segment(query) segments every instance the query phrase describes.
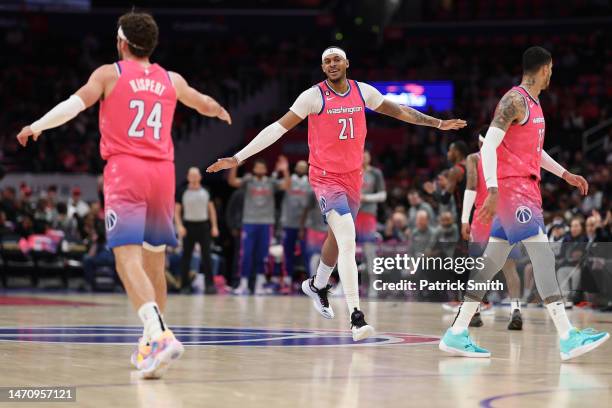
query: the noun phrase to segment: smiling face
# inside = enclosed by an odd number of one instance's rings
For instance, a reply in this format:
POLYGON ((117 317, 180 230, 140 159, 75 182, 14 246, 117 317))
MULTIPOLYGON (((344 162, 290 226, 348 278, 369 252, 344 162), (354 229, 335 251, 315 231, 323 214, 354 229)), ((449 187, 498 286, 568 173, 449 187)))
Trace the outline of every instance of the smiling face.
POLYGON ((327 77, 330 82, 336 83, 342 81, 346 79, 346 72, 349 66, 349 61, 341 56, 337 54, 330 54, 324 58, 321 66, 323 71, 327 77))

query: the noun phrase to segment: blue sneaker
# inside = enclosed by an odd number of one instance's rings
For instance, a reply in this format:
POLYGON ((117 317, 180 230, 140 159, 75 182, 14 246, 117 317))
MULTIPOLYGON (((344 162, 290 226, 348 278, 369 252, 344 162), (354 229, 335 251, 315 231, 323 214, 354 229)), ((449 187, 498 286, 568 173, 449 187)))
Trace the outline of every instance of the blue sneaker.
POLYGON ((595 349, 609 339, 610 335, 606 332, 599 332, 589 328, 581 330, 575 328, 571 328, 568 339, 560 339, 560 356, 563 361, 578 357, 595 349))
POLYGON ((453 354, 458 356, 478 358, 487 358, 492 355, 489 351, 474 344, 466 328, 461 334, 453 334, 451 328, 449 328, 439 344, 439 349, 448 353, 453 354))

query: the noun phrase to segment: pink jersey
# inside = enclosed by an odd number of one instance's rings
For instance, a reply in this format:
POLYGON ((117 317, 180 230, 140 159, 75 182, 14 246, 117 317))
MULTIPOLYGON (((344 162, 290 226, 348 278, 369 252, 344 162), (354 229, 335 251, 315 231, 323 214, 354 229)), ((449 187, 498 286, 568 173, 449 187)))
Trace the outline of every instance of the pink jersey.
POLYGON ((362 167, 364 147, 367 131, 365 112, 365 102, 356 82, 348 79, 349 91, 344 97, 338 94, 323 81, 317 85, 320 90, 324 102, 320 113, 309 115, 308 126, 308 140, 310 153, 309 160, 310 164, 322 170, 335 173, 349 173, 362 167))
POLYGON ((167 71, 157 64, 145 68, 138 62, 125 60, 115 63, 119 76, 115 86, 110 93, 100 104, 99 121, 101 135, 100 148, 102 158, 108 160, 111 156, 120 154, 149 159, 174 161, 174 150, 171 134, 172 123, 177 100, 176 92, 167 71))
POLYGON ((527 105, 527 118, 523 124, 512 124, 507 131, 500 146, 497 148, 498 166, 498 179, 502 179, 512 177, 531 177, 539 181, 541 172, 540 170, 542 149, 543 147, 545 131, 545 121, 542 109, 538 101, 534 100, 521 86, 512 87, 512 91, 516 91, 522 95, 527 105))
POLYGON ((478 157, 477 172, 477 183, 476 194, 475 207, 477 210, 482 207, 486 198, 488 194, 482 166, 482 162, 480 152, 477 153, 478 157))

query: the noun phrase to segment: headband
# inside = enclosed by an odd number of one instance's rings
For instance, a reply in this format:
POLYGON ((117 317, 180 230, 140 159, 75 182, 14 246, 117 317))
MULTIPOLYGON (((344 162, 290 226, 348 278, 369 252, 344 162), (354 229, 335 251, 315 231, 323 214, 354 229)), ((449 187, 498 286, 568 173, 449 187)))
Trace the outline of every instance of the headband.
POLYGON ((345 59, 347 58, 346 55, 345 51, 339 48, 335 47, 333 47, 326 49, 322 54, 322 61, 327 57, 332 54, 336 54, 340 56, 345 59))
POLYGON ((135 48, 140 49, 144 49, 144 47, 139 46, 129 41, 123 31, 121 26, 119 26, 117 34, 120 39, 127 42, 130 45, 135 48))

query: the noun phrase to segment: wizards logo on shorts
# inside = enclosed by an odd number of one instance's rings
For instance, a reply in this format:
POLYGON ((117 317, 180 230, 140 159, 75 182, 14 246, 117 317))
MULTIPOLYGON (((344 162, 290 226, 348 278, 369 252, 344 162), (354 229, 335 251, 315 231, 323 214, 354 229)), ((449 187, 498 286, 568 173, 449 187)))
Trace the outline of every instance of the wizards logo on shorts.
MULTIPOLYGON (((357 343, 353 342, 351 332, 347 331, 309 329, 280 329, 230 328, 181 326, 173 326, 172 329, 177 338, 186 345, 199 346, 232 346, 307 347, 359 346, 432 344, 439 342, 439 337, 425 335, 404 333, 381 333, 357 343)), ((115 326, 91 325, 83 326, 0 327, 0 341, 84 344, 129 345, 135 345, 142 333, 142 326, 115 326)))
POLYGON ((325 212, 326 206, 326 201, 325 197, 321 196, 320 201, 319 199, 319 203, 321 211, 321 212, 325 212))
POLYGON ((106 230, 110 231, 116 226, 118 218, 116 212, 111 209, 107 209, 106 212, 105 218, 106 230))
POLYGON ((532 217, 532 213, 531 209, 525 206, 522 206, 518 207, 515 213, 515 217, 518 222, 522 224, 528 223, 531 219, 532 217))

